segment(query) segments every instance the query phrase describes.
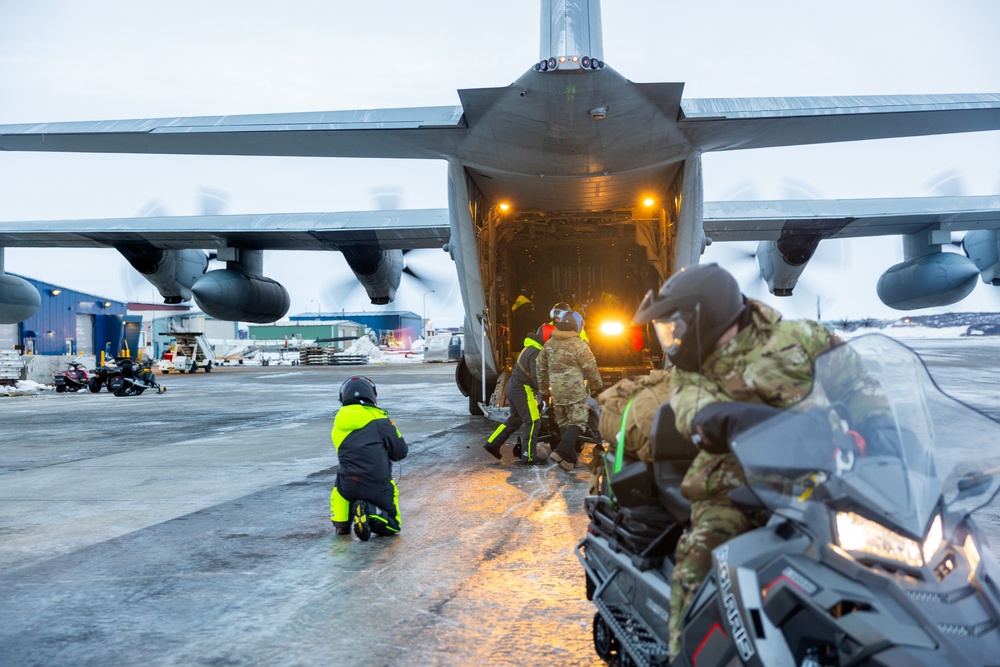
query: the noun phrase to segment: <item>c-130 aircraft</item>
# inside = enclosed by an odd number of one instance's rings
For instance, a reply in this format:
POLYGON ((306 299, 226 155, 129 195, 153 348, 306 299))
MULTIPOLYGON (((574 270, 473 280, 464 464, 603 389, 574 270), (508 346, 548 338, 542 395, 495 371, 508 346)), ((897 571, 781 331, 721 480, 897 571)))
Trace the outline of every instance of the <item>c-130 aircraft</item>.
MULTIPOLYGON (((713 151, 1000 129, 1000 94, 852 97, 683 99, 683 83, 631 83, 604 61, 599 1, 541 1, 540 59, 509 87, 459 90, 460 106, 0 126, 0 150, 132 153, 442 159, 447 161, 449 209, 313 214, 213 216, 0 223, 0 253, 3 247, 115 247, 172 303, 194 298, 205 312, 219 318, 263 322, 281 318, 289 308, 287 291, 264 275, 263 249, 322 249, 341 250, 374 304, 391 302, 400 281, 403 249, 445 246, 457 265, 465 314, 466 347, 457 377, 472 413, 518 348, 524 325, 510 307, 524 293, 544 308, 565 298, 597 302, 602 294, 615 297, 587 311, 595 351, 601 352, 600 318, 627 320, 641 295, 681 267, 695 264, 709 241, 756 240, 762 276, 774 294, 789 294, 821 240, 883 234, 903 235, 906 259, 883 274, 878 291, 887 304, 904 309, 950 304, 969 294, 977 278, 995 281, 1000 204, 997 197, 920 198, 897 200, 705 203, 702 194, 701 154, 713 151), (952 231, 977 230, 965 236, 970 259, 940 250, 952 231), (206 250, 213 250, 228 268, 209 272, 206 250)), ((29 317, 40 301, 32 286, 12 276, 0 274, 0 322, 17 322, 29 317)))

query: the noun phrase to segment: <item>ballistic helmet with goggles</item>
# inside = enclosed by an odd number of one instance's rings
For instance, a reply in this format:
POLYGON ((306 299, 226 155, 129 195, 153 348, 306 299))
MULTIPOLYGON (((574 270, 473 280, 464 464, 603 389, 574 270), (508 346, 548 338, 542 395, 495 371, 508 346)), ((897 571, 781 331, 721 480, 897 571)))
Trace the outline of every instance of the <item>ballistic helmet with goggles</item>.
POLYGON ((376 386, 371 380, 363 376, 354 376, 345 381, 340 388, 339 397, 340 402, 345 406, 358 404, 363 405, 376 406, 377 391, 376 386))
POLYGON ((564 302, 558 302, 550 311, 550 316, 555 327, 562 331, 577 331, 577 326, 574 316, 574 312, 570 306, 564 302))
POLYGON ((728 271, 713 263, 682 269, 670 277, 656 294, 651 289, 642 301, 633 318, 634 323, 652 322, 664 351, 675 366, 686 371, 698 371, 704 359, 714 350, 716 343, 725 331, 735 324, 744 311, 745 303, 736 280, 728 271))

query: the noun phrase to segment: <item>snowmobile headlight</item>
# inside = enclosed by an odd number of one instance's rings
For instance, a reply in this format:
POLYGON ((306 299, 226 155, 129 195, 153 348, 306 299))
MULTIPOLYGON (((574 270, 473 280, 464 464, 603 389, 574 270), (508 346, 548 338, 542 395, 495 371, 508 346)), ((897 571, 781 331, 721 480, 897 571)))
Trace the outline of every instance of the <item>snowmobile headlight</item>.
POLYGON ((943 542, 943 529, 940 515, 936 515, 922 545, 922 553, 925 563, 930 563, 932 558, 941 546, 943 542))
POLYGON ((600 324, 600 330, 602 334, 610 336, 616 336, 621 334, 624 330, 624 326, 621 322, 613 321, 606 321, 600 324))
POLYGON ((943 534, 940 516, 936 516, 923 543, 905 537, 857 514, 849 512, 839 512, 836 517, 838 540, 839 545, 848 552, 873 555, 880 558, 897 561, 915 567, 920 567, 929 561, 940 547, 943 541, 943 534))
POLYGON ((970 570, 969 576, 970 580, 974 577, 978 568, 981 558, 979 551, 971 535, 967 535, 963 546, 963 550, 968 561, 970 570))

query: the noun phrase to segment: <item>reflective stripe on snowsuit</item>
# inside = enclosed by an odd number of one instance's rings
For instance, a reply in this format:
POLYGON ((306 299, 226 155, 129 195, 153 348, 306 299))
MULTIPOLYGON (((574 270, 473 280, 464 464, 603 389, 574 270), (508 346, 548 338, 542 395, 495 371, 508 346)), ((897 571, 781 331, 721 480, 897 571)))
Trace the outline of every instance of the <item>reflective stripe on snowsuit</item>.
MULTIPOLYGON (((377 498, 362 498, 370 503, 375 513, 369 513, 369 521, 373 532, 380 534, 398 533, 401 529, 401 519, 398 500, 398 488, 394 480, 390 479, 377 498)), ((339 524, 347 524, 350 520, 350 509, 351 501, 343 497, 335 485, 331 494, 330 504, 332 521, 339 524)))
POLYGON ((534 462, 535 444, 540 428, 540 415, 536 398, 537 388, 536 372, 537 358, 543 346, 536 334, 529 334, 524 340, 524 346, 517 359, 505 391, 506 396, 511 408, 509 418, 495 430, 488 440, 488 444, 499 447, 512 435, 518 432, 524 424, 528 424, 527 442, 522 447, 521 457, 523 461, 534 462))
POLYGON ((535 446, 540 427, 540 414, 535 393, 530 386, 512 380, 508 385, 506 392, 507 399, 511 406, 509 418, 495 430, 488 439, 489 444, 499 446, 506 442, 509 437, 520 430, 524 424, 528 425, 526 442, 522 446, 522 460, 528 462, 534 462, 535 446))

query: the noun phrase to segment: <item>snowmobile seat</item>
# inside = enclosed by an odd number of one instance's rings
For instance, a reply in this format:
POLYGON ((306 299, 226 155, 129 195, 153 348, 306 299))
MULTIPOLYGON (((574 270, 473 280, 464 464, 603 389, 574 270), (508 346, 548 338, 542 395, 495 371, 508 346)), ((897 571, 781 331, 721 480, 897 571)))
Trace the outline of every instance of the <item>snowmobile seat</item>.
POLYGON ((651 464, 631 458, 626 455, 623 459, 624 464, 620 470, 609 476, 610 489, 619 506, 628 507, 633 507, 658 504, 657 498, 658 492, 654 483, 654 478, 651 464))
POLYGON ((683 478, 698 452, 696 447, 680 434, 676 427, 675 413, 667 402, 659 407, 654 419, 651 430, 651 446, 653 461, 653 474, 660 502, 672 517, 681 524, 687 522, 690 517, 690 502, 681 495, 680 489, 683 478))

